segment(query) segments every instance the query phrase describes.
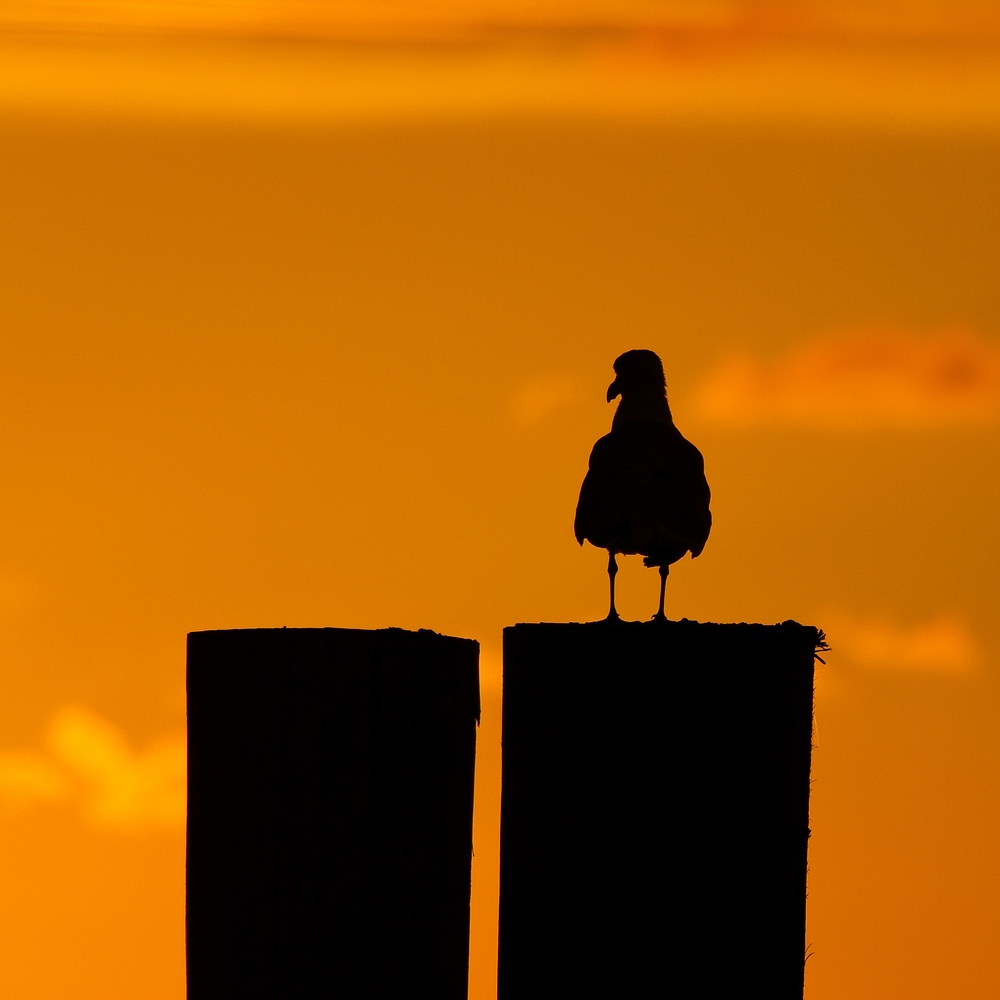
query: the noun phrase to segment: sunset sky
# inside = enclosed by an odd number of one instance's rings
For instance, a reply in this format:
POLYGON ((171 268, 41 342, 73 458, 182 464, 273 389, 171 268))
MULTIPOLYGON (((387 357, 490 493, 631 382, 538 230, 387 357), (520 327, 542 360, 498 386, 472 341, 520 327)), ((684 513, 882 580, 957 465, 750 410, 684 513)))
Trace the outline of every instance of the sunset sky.
MULTIPOLYGON (((606 612, 605 555, 573 540, 573 510, 591 444, 611 426, 604 394, 617 353, 642 346, 663 356, 676 423, 704 451, 716 525, 703 555, 670 573, 667 613, 712 621, 798 621, 826 628, 832 649, 819 669, 810 869, 807 1000, 992 1000, 1000 991, 1000 698, 997 603, 1000 592, 1000 20, 992 3, 643 3, 639 2, 240 3, 21 2, 0 15, 0 223, 4 232, 0 332, 0 996, 14 1000, 179 1000, 183 997, 184 639, 188 630, 259 626, 428 627, 482 642, 484 698, 477 793, 471 998, 495 998, 501 628, 518 621, 592 620, 606 612)), ((657 575, 627 558, 618 579, 622 614, 645 619, 656 609, 657 575)))

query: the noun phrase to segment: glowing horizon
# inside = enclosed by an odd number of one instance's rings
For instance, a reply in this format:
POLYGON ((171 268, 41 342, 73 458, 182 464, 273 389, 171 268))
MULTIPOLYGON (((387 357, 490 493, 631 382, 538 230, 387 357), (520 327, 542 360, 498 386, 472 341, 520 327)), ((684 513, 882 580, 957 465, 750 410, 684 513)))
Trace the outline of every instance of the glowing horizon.
POLYGON ((975 0, 947 4, 894 0, 866 4, 847 0, 801 0, 779 4, 757 0, 536 0, 427 0, 414 4, 393 0, 158 0, 140 3, 129 0, 14 0, 0 14, 0 28, 69 31, 121 31, 231 33, 270 37, 361 40, 479 41, 492 35, 521 31, 542 32, 640 33, 665 44, 702 39, 759 43, 775 39, 824 39, 840 42, 880 40, 977 41, 1000 39, 1000 14, 992 4, 975 0))

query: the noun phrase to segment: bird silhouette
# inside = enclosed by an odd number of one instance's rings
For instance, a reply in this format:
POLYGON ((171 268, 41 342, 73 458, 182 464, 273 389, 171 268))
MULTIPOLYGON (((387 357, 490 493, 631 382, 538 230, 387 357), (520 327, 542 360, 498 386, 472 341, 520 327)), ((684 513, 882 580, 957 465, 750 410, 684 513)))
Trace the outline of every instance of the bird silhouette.
POLYGON ((670 565, 690 552, 693 558, 701 554, 711 530, 710 496, 702 454, 674 425, 666 394, 666 383, 661 359, 651 350, 631 350, 618 357, 613 365, 616 377, 607 390, 607 402, 621 396, 610 432, 594 444, 576 510, 575 535, 581 546, 585 540, 609 552, 610 604, 608 620, 618 620, 615 602, 616 554, 643 554, 646 567, 659 567, 660 581, 659 607, 654 620, 664 620, 665 587, 670 565))

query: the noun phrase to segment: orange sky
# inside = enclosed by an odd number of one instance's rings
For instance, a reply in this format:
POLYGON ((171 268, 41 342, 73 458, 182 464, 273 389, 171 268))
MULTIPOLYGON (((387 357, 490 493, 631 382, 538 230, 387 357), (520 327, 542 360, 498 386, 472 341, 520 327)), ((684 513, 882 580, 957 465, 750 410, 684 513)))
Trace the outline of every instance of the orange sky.
MULTIPOLYGON (((183 647, 187 630, 253 626, 430 627, 484 643, 484 705, 477 807, 472 998, 488 1000, 495 963, 500 631, 515 620, 581 620, 603 615, 606 585, 601 552, 575 546, 571 515, 591 444, 611 423, 604 393, 614 356, 637 345, 662 354, 677 423, 705 452, 716 524, 704 555, 670 574, 668 613, 718 621, 797 619, 827 628, 833 649, 819 676, 809 916, 808 1000, 991 1000, 998 992, 998 566, 1000 307, 998 298, 1000 82, 991 48, 937 43, 901 49, 882 32, 816 47, 815 39, 689 55, 648 45, 509 44, 441 49, 10 34, 0 37, 0 216, 3 232, 0 494, 0 996, 178 1000, 183 994, 183 647)), ((646 618, 655 609, 656 576, 627 559, 618 580, 623 614, 646 618)))

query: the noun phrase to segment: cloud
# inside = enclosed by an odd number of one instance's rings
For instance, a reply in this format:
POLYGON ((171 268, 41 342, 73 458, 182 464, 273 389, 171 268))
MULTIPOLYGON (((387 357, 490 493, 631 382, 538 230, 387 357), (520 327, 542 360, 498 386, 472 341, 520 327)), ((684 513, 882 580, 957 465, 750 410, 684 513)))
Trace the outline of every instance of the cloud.
POLYGON ((3 5, 0 22, 6 28, 135 30, 176 33, 203 32, 285 37, 400 40, 481 40, 493 26, 509 29, 585 29, 595 35, 598 25, 618 34, 629 31, 664 32, 668 38, 681 31, 686 41, 701 35, 757 41, 791 36, 835 40, 874 40, 917 37, 923 39, 995 39, 998 29, 996 13, 980 0, 952 0, 948 3, 859 3, 842 0, 806 0, 782 4, 757 0, 532 0, 412 0, 408 3, 381 3, 368 0, 257 0, 251 4, 237 0, 161 0, 139 4, 133 0, 16 0, 3 5))
POLYGON ((167 738, 142 751, 134 751, 117 728, 85 707, 65 706, 52 715, 45 738, 46 751, 24 750, 0 752, 0 805, 10 814, 38 805, 63 803, 75 806, 86 823, 98 829, 133 832, 183 829, 186 811, 186 747, 183 735, 167 738))
POLYGON ((577 381, 568 375, 559 374, 530 382, 521 389, 510 404, 510 415, 516 424, 525 427, 538 423, 553 412, 574 404, 580 397, 580 390, 577 381))
POLYGON ((7 814, 19 813, 39 803, 57 803, 69 800, 73 793, 71 781, 63 771, 42 753, 30 750, 0 752, 0 807, 7 814))
POLYGON ((959 329, 917 334, 887 327, 868 327, 817 338, 795 347, 779 357, 767 361, 744 356, 730 356, 703 382, 696 401, 697 412, 708 422, 728 426, 778 425, 845 430, 989 425, 1000 416, 1000 344, 959 329))
POLYGON ((902 625, 884 617, 858 619, 839 611, 831 611, 821 616, 833 656, 861 669, 873 671, 952 675, 970 675, 982 665, 983 651, 978 641, 964 621, 952 615, 943 614, 922 623, 902 625))

